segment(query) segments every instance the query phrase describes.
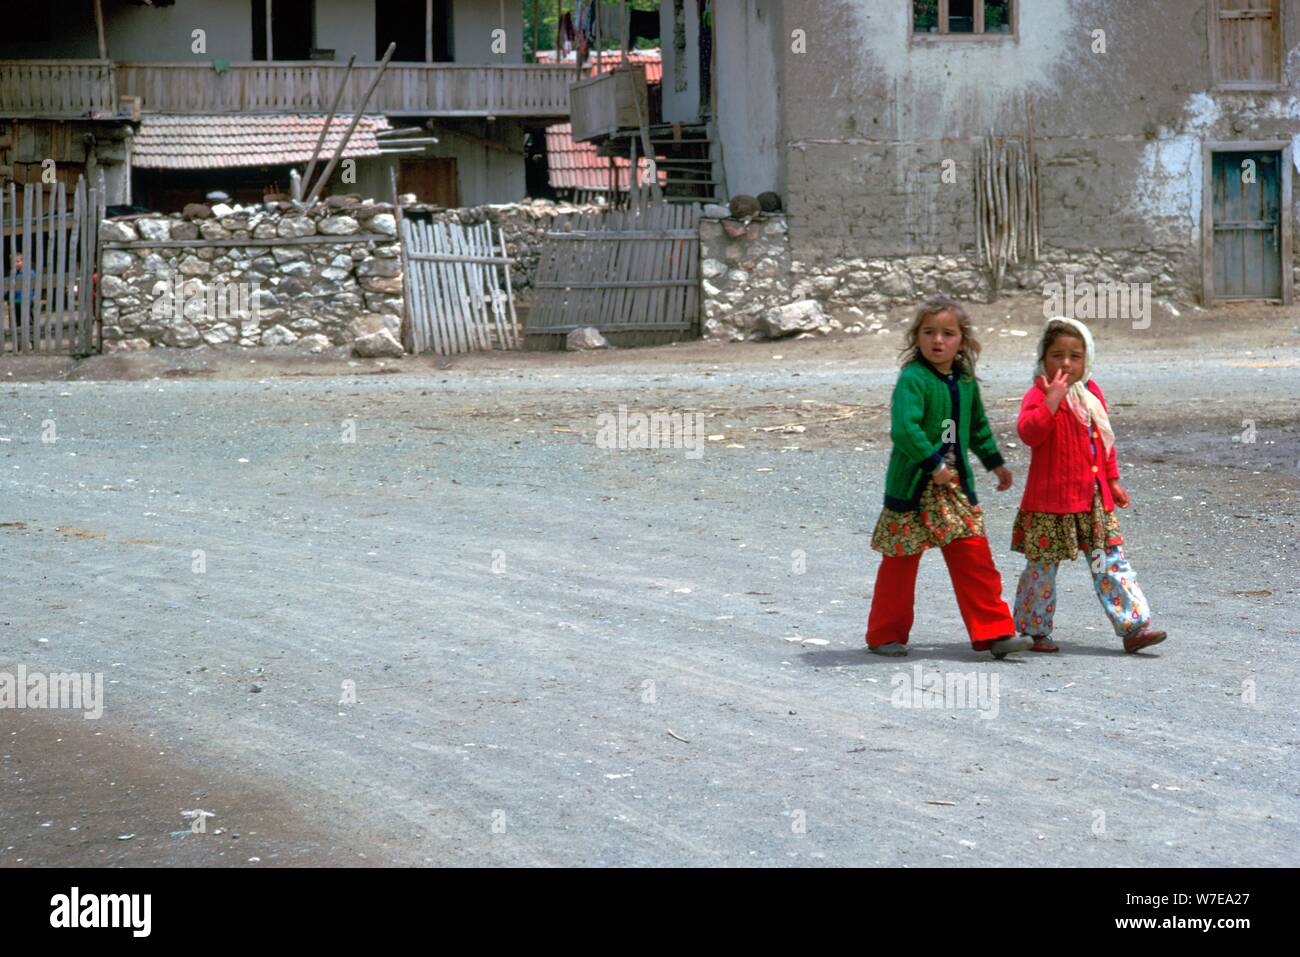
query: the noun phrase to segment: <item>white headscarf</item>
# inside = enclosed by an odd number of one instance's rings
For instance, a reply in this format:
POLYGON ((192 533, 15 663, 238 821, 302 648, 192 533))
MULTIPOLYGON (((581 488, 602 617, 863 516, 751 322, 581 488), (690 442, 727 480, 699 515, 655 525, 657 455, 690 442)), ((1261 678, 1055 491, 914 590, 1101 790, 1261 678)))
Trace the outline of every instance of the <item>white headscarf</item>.
POLYGON ((1063 323, 1077 331, 1077 336, 1083 341, 1085 349, 1084 370, 1080 379, 1069 387, 1065 401, 1070 410, 1087 429, 1090 423, 1095 427, 1102 440, 1107 456, 1114 445, 1114 435, 1107 412, 1098 397, 1086 388, 1086 383, 1091 379, 1095 354, 1095 348, 1091 332, 1084 323, 1076 319, 1062 316, 1057 316, 1048 320, 1040 337, 1036 353, 1040 357, 1036 365, 1035 376, 1043 376, 1045 388, 1048 382, 1042 359, 1048 328, 1054 323, 1063 323))

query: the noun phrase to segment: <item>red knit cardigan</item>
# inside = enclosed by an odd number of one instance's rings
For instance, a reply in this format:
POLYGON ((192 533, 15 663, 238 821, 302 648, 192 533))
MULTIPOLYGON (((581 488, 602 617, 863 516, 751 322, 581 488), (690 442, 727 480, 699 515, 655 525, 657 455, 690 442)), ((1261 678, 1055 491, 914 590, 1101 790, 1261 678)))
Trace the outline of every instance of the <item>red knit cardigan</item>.
MULTIPOLYGON (((1023 398, 1018 421, 1018 432, 1022 440, 1033 451, 1021 505, 1021 510, 1060 514, 1091 512, 1095 480, 1119 479, 1115 447, 1106 455, 1099 431, 1094 430, 1096 454, 1091 454, 1088 430, 1070 410, 1063 398, 1054 415, 1046 404, 1046 389, 1036 381, 1023 398)), ((1100 492, 1105 511, 1113 511, 1115 506, 1108 481, 1100 481, 1100 492)), ((1101 391, 1095 381, 1089 380, 1085 385, 1108 409, 1101 391)))

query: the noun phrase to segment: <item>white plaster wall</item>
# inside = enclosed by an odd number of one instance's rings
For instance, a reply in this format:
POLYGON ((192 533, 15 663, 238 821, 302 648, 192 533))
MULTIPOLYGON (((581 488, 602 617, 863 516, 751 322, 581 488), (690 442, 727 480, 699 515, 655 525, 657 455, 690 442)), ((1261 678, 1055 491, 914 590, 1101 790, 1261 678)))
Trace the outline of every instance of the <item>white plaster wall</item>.
POLYGON ((452 11, 454 62, 470 64, 507 63, 522 63, 524 33, 521 0, 468 0, 455 0, 452 11), (505 28, 506 50, 504 54, 492 53, 492 31, 498 28, 505 28))
POLYGON ((721 141, 728 193, 756 195, 767 190, 781 191, 780 99, 775 45, 781 28, 778 0, 735 0, 728 4, 717 4, 715 12, 717 116, 718 137, 721 141))
MULTIPOLYGON (((104 5, 106 41, 110 58, 117 60, 142 61, 206 62, 216 58, 242 62, 252 58, 252 5, 246 0, 193 0, 159 8, 130 4, 122 0, 107 0, 104 5), (206 33, 206 52, 202 54, 191 53, 192 31, 201 27, 206 33)), ((93 44, 94 24, 90 4, 84 4, 93 44)))
POLYGON ((359 63, 372 62, 375 58, 375 0, 315 0, 315 16, 316 26, 314 47, 335 50, 335 60, 346 63, 349 56, 355 52, 359 63))

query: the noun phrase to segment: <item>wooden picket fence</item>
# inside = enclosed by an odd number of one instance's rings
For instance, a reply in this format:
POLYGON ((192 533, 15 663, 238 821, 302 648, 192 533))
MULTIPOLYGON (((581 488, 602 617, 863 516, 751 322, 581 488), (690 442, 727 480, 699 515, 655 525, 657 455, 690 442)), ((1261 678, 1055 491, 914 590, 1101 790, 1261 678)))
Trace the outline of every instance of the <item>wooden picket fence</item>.
POLYGON ((20 195, 14 183, 0 193, 0 242, 7 243, 7 253, 0 250, 0 352, 88 354, 97 350, 94 308, 93 277, 97 261, 98 225, 105 215, 103 184, 89 188, 83 176, 73 190, 71 217, 68 216, 66 184, 25 184, 20 195), (23 269, 16 269, 17 257, 22 256, 23 269))
POLYGON ((547 231, 533 285, 535 292, 527 324, 528 348, 562 347, 560 337, 575 329, 593 326, 619 345, 654 344, 698 335, 700 303, 699 240, 700 205, 635 200, 629 209, 581 214, 569 220, 564 229, 547 231))
POLYGON ((507 253, 503 232, 498 228, 494 239, 491 223, 466 227, 456 224, 431 223, 405 218, 401 221, 404 291, 408 320, 407 347, 413 354, 431 350, 440 355, 521 347, 510 272, 511 260, 507 253))

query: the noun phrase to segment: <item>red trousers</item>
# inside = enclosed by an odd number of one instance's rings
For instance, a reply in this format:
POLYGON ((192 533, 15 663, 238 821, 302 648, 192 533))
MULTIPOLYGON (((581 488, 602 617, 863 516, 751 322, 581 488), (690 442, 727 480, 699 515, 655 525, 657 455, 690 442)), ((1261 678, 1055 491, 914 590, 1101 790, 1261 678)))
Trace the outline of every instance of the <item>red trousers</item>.
MULTIPOLYGON (((1016 631, 1008 606, 1001 597, 1002 581, 984 536, 955 539, 941 550, 947 565, 960 612, 975 650, 986 650, 991 640, 1015 635, 1016 631)), ((883 557, 875 582, 866 637, 867 646, 874 647, 893 642, 906 644, 913 622, 915 584, 922 552, 911 556, 883 557)))

